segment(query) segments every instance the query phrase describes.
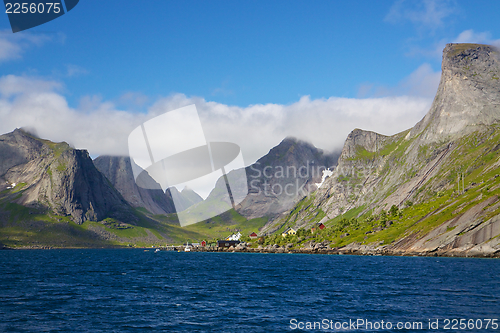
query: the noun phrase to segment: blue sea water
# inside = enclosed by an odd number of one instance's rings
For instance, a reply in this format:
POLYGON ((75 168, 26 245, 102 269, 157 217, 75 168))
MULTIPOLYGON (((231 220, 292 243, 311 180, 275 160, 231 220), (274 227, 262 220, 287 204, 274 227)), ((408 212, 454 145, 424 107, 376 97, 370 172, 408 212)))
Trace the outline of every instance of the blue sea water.
POLYGON ((147 252, 131 249, 89 250, 34 250, 0 251, 0 332, 291 332, 424 332, 500 332, 500 328, 495 329, 492 320, 486 330, 487 319, 500 320, 500 261, 491 259, 401 257, 385 257, 285 254, 147 252), (469 326, 465 329, 445 329, 446 318, 450 320, 448 328, 452 328, 452 319, 466 319, 469 326), (417 326, 400 330, 395 325, 417 325, 422 322, 422 330, 417 326), (434 323, 438 319, 438 329, 429 329, 429 320, 434 323), (351 326, 362 319, 364 326, 351 326))

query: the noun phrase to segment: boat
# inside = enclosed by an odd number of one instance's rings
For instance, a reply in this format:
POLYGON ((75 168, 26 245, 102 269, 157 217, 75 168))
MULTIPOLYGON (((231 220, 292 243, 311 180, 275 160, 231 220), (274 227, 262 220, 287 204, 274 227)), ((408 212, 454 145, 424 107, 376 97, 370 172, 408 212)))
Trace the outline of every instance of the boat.
POLYGON ((160 248, 159 250, 158 248, 153 252, 156 253, 160 252, 160 248))
POLYGON ((190 241, 187 241, 184 248, 184 252, 190 252, 191 250, 191 246, 189 242, 190 241))

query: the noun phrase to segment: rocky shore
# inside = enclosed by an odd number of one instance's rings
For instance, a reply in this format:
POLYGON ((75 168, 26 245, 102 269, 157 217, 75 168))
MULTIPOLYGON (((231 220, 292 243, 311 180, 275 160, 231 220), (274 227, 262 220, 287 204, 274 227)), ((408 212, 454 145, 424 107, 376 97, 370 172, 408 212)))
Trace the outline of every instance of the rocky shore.
MULTIPOLYGON (((460 257, 483 258, 500 258, 500 251, 492 252, 483 252, 459 249, 439 249, 432 251, 417 251, 396 249, 386 246, 363 245, 358 243, 352 243, 346 246, 337 248, 332 248, 325 242, 317 243, 309 242, 300 248, 294 248, 294 244, 288 244, 285 246, 272 245, 264 246, 260 245, 256 248, 250 247, 245 243, 241 243, 236 246, 226 247, 205 247, 197 246, 195 247, 189 246, 190 252, 227 252, 231 253, 235 252, 248 253, 266 253, 307 254, 346 255, 386 256, 415 256, 438 257, 460 257)), ((63 249, 59 247, 37 246, 25 246, 14 249, 31 249, 35 250, 43 249, 47 250, 54 249, 63 249)), ((161 251, 166 251, 185 252, 185 246, 172 246, 167 249, 160 247, 161 251)), ((0 246, 0 250, 15 250, 10 248, 4 246, 0 246)), ((143 248, 146 250, 154 250, 154 248, 143 248)), ((117 246, 112 248, 121 248, 117 246)))
MULTIPOLYGON (((223 248, 225 247, 191 247, 190 252, 233 252, 256 253, 276 253, 299 254, 319 254, 342 255, 357 255, 380 256, 418 256, 441 257, 463 257, 486 258, 500 258, 500 251, 490 253, 466 251, 460 251, 456 249, 448 250, 439 249, 434 251, 407 251, 392 249, 386 246, 369 246, 356 243, 352 243, 347 246, 338 248, 332 248, 324 243, 312 243, 312 242, 301 248, 293 248, 293 244, 288 244, 285 246, 272 245, 266 246, 260 246, 256 248, 249 247, 242 243, 235 247, 223 248)), ((175 248, 179 251, 184 251, 184 247, 175 248)))

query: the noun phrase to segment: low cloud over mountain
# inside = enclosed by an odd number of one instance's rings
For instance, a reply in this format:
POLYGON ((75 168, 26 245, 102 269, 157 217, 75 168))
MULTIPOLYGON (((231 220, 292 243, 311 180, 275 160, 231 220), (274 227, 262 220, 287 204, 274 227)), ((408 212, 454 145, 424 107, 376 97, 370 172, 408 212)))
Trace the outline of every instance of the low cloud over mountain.
POLYGON ((64 83, 25 76, 8 75, 0 78, 0 132, 5 133, 20 127, 35 128, 39 136, 56 141, 67 141, 77 148, 87 148, 92 156, 107 155, 128 155, 127 142, 128 133, 143 122, 165 112, 190 104, 196 104, 208 141, 227 141, 239 144, 242 150, 246 164, 251 164, 279 143, 284 137, 292 135, 308 141, 325 150, 335 150, 341 148, 347 134, 356 126, 390 135, 411 127, 421 119, 430 106, 431 99, 419 96, 399 96, 359 99, 335 97, 316 99, 304 96, 292 104, 257 104, 244 107, 227 105, 208 101, 200 97, 189 97, 182 94, 173 94, 167 97, 161 97, 145 108, 144 112, 125 110, 117 107, 118 102, 104 101, 94 96, 83 97, 79 107, 75 108, 69 106, 65 94, 64 83))

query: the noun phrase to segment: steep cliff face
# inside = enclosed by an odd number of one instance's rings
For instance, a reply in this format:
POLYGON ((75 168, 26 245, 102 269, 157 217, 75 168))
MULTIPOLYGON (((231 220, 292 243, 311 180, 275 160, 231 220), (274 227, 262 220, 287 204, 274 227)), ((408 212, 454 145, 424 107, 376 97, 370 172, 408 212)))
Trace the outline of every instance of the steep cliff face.
POLYGON ((174 187, 170 188, 163 192, 160 185, 145 173, 141 174, 141 177, 149 177, 142 180, 149 185, 156 184, 157 189, 145 189, 137 185, 134 179, 130 158, 123 156, 100 156, 94 160, 95 167, 106 176, 106 177, 125 199, 128 203, 134 207, 141 207, 146 209, 153 214, 166 214, 175 213, 177 208, 178 211, 182 211, 195 204, 203 200, 199 195, 192 190, 186 188, 180 192, 174 187), (179 207, 174 206, 174 196, 179 207))
POLYGON ((445 139, 451 140, 477 130, 479 126, 490 125, 496 123, 500 120, 500 56, 499 51, 489 45, 473 44, 448 44, 443 51, 442 70, 441 79, 436 96, 429 112, 411 131, 411 137, 420 135, 420 140, 433 142, 445 139))
POLYGON ((12 167, 24 164, 41 156, 42 155, 47 155, 51 153, 51 149, 46 145, 44 145, 42 141, 34 139, 23 131, 18 129, 16 129, 13 133, 0 136, 0 175, 3 175, 12 167))
POLYGON ((87 151, 73 149, 65 143, 55 143, 37 138, 18 129, 11 133, 0 136, 0 159, 2 163, 0 171, 2 190, 5 189, 3 199, 18 204, 32 207, 61 216, 70 216, 72 220, 79 224, 87 220, 96 221, 109 217, 113 217, 132 224, 137 220, 130 207, 116 190, 109 183, 106 179, 94 166, 87 151))
POLYGON ((346 141, 336 169, 320 188, 301 201, 290 211, 267 228, 268 233, 289 226, 308 228, 319 221, 333 228, 333 244, 342 245, 350 244, 347 250, 356 253, 375 249, 398 253, 428 253, 474 255, 482 251, 491 255, 499 251, 500 213, 500 148, 500 81, 498 52, 490 46, 473 44, 448 44, 443 53, 443 73, 436 97, 429 112, 414 128, 389 137, 357 129, 350 133, 346 141), (403 217, 395 214, 390 224, 376 224, 387 218, 386 212, 393 206, 403 212, 403 217), (357 217, 362 219, 357 221, 349 220, 357 217))
MULTIPOLYGON (((154 214, 160 214, 175 213, 175 208, 172 199, 167 197, 158 183, 157 189, 145 189, 137 186, 133 174, 130 158, 123 156, 100 156, 93 161, 96 167, 111 183, 120 193, 128 203, 134 207, 142 207, 154 214)), ((154 183, 152 179, 149 183, 154 183)))
MULTIPOLYGON (((437 93, 431 108, 424 118, 411 129, 390 137, 367 131, 357 129, 350 133, 346 141, 335 173, 328 181, 323 190, 318 191, 317 202, 327 212, 327 217, 333 217, 353 207, 363 206, 377 210, 395 205, 400 206, 407 200, 416 197, 418 190, 450 163, 450 157, 457 147, 461 138, 475 132, 491 132, 491 126, 500 122, 500 66, 499 55, 495 49, 487 45, 469 44, 448 44, 443 52, 442 76, 437 93)), ((433 191, 438 191, 450 181, 439 180, 429 185, 433 191)), ((416 200, 424 200, 422 196, 416 200)), ((448 169, 447 176, 451 175, 448 169)))
POLYGON ((370 153, 374 153, 383 147, 387 142, 389 138, 388 137, 371 131, 367 131, 359 129, 354 129, 348 136, 346 140, 343 148, 341 154, 341 160, 348 160, 354 157, 359 154, 360 150, 364 150, 370 153))

